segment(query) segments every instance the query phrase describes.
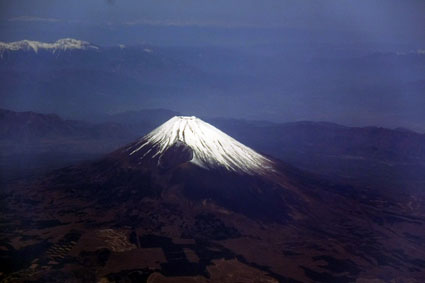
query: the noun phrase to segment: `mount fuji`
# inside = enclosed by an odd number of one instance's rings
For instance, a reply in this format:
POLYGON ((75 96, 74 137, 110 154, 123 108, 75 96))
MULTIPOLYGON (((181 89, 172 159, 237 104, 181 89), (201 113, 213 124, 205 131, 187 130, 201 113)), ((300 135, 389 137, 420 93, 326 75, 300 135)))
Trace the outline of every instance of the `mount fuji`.
POLYGON ((115 184, 119 180, 125 180, 120 187, 120 191, 127 185, 126 190, 136 190, 140 194, 145 194, 166 196, 172 193, 193 201, 207 201, 221 206, 225 209, 264 219, 268 218, 280 222, 285 222, 291 207, 298 206, 302 200, 301 193, 296 186, 289 183, 287 175, 282 170, 297 172, 279 161, 263 155, 244 145, 213 126, 193 116, 175 116, 138 140, 110 154, 103 159, 87 168, 87 172, 91 172, 92 168, 96 168, 97 174, 102 175, 102 179, 111 181, 115 184), (150 190, 140 187, 139 183, 141 179, 150 181, 150 190), (97 171, 101 167, 101 172, 97 171))
POLYGON ((424 217, 404 211, 395 201, 383 199, 370 191, 331 182, 290 166, 272 157, 263 155, 237 141, 213 126, 195 117, 176 116, 141 138, 95 161, 78 164, 54 171, 31 182, 15 184, 2 192, 4 222, 0 252, 0 280, 21 281, 31 280, 48 281, 131 282, 363 282, 368 280, 397 278, 400 282, 420 282, 425 268, 423 245, 425 221, 424 217), (399 243, 397 249, 392 248, 394 242, 399 243))

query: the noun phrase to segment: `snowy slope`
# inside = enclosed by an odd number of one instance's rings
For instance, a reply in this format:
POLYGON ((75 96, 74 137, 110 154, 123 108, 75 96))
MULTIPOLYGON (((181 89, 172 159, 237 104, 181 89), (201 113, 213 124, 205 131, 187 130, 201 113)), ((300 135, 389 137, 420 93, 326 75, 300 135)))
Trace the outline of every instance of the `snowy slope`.
POLYGON ((230 171, 251 174, 260 174, 273 169, 273 162, 267 158, 247 147, 213 126, 195 117, 176 116, 166 122, 141 139, 136 143, 126 149, 130 155, 136 155, 139 151, 143 153, 139 159, 160 157, 163 154, 171 147, 177 143, 183 143, 189 146, 193 151, 193 157, 190 162, 207 169, 218 168, 224 168, 230 171))
POLYGON ((33 51, 36 53, 40 50, 45 50, 52 51, 53 53, 59 50, 61 51, 70 50, 76 50, 99 49, 97 46, 93 45, 88 42, 70 38, 64 38, 52 43, 41 42, 28 40, 24 40, 15 42, 0 42, 0 53, 7 51, 33 51))

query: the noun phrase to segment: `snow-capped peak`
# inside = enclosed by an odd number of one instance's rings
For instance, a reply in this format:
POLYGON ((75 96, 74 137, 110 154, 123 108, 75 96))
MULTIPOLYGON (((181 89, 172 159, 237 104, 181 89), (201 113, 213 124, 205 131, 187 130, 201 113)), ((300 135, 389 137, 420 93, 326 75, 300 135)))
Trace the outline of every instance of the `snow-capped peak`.
POLYGON ((2 53, 7 50, 10 51, 17 51, 21 50, 26 51, 33 51, 37 53, 40 50, 48 50, 54 52, 58 50, 64 51, 67 50, 76 50, 99 49, 97 46, 93 45, 88 42, 70 38, 63 38, 65 39, 60 39, 55 42, 51 43, 41 42, 37 41, 25 40, 13 42, 0 42, 0 52, 2 53))
POLYGON ((183 143, 190 147, 193 152, 193 158, 189 161, 205 169, 219 168, 224 168, 230 171, 242 173, 246 173, 251 175, 264 173, 273 169, 273 162, 267 158, 242 144, 223 132, 211 125, 193 116, 177 116, 172 118, 142 138, 136 143, 126 149, 130 156, 138 154, 140 159, 161 157, 170 147, 183 143))

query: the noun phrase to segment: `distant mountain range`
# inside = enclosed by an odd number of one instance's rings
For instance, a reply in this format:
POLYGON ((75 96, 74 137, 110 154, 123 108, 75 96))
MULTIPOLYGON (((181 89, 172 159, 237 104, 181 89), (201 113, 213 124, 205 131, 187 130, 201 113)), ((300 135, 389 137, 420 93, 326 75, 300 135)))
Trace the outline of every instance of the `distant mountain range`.
POLYGON ((305 170, 335 178, 354 184, 372 186, 376 189, 410 192, 408 191, 421 192, 425 187, 425 178, 423 174, 425 170, 425 134, 403 129, 390 129, 378 127, 347 127, 332 123, 320 122, 298 122, 279 124, 254 124, 249 121, 219 119, 211 122, 239 140, 261 152, 268 153, 305 170))
POLYGON ((95 124, 81 121, 63 119, 55 114, 43 114, 32 112, 17 112, 0 109, 0 140, 13 140, 30 143, 57 140, 69 140, 78 139, 82 140, 93 139, 121 139, 129 136, 130 132, 121 125, 113 122, 107 122, 99 124, 95 124))
POLYGON ((130 141, 135 137, 129 129, 117 123, 109 122, 95 124, 81 121, 65 120, 55 114, 43 114, 32 112, 17 112, 0 109, 0 178, 2 182, 21 177, 33 176, 46 171, 80 161, 95 158, 102 154, 130 141))

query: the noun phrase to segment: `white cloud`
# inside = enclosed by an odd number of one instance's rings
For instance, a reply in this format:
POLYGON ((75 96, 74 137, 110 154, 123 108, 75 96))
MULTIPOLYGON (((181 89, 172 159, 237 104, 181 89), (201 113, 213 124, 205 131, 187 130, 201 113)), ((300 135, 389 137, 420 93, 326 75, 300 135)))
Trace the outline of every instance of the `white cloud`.
POLYGON ((411 50, 407 52, 396 52, 396 55, 400 56, 413 55, 425 55, 425 49, 418 49, 416 50, 411 50))
POLYGON ((60 20, 56 18, 45 18, 41 17, 25 16, 18 16, 20 17, 9 18, 8 21, 15 22, 59 22, 60 20))
MULTIPOLYGON (((154 26, 177 27, 222 27, 233 28, 254 27, 262 27, 261 25, 249 24, 242 23, 236 22, 231 22, 209 21, 181 21, 159 20, 137 19, 134 20, 126 21, 121 24, 130 26, 141 25, 154 26)), ((270 25, 268 25, 263 27, 274 27, 270 25)))

